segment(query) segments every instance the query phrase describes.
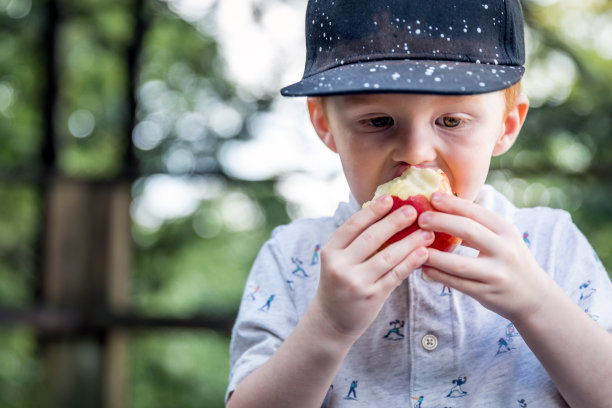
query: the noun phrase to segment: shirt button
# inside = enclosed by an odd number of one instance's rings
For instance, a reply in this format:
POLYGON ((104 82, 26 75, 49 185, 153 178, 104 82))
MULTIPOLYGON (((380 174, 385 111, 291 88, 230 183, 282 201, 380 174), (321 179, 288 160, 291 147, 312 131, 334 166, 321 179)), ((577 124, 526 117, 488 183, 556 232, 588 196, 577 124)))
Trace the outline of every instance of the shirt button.
POLYGON ((427 334, 425 335, 424 335, 421 342, 424 349, 428 351, 432 351, 436 349, 438 345, 438 340, 436 336, 432 334, 427 334))

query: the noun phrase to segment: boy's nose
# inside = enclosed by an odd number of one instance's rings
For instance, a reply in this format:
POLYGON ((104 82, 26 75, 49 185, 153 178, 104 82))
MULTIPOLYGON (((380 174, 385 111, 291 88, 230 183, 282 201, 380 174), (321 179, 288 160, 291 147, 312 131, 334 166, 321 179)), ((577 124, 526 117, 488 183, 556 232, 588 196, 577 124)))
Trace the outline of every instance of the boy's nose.
POLYGON ((428 128, 415 128, 399 133, 397 141, 395 155, 395 160, 408 163, 408 164, 415 165, 432 162, 436 159, 437 155, 434 143, 435 137, 428 128))

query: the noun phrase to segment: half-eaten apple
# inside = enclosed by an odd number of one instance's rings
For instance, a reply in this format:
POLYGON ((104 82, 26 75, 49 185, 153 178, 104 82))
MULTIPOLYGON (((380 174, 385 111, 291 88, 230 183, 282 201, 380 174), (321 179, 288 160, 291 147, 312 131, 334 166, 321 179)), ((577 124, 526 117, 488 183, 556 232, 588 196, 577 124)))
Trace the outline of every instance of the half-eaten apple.
MULTIPOLYGON (((434 192, 453 193, 447 176, 442 170, 415 166, 410 166, 398 177, 377 187, 375 194, 371 201, 364 203, 364 208, 379 197, 386 194, 392 196, 393 202, 391 212, 405 205, 410 205, 414 207, 417 213, 417 219, 420 214, 426 211, 436 211, 430 203, 431 196, 434 192)), ((435 232, 435 238, 430 247, 451 253, 462 240, 449 234, 441 232, 435 232)), ((395 234, 383 244, 382 249, 395 242, 399 241, 419 228, 416 221, 413 224, 395 234)))

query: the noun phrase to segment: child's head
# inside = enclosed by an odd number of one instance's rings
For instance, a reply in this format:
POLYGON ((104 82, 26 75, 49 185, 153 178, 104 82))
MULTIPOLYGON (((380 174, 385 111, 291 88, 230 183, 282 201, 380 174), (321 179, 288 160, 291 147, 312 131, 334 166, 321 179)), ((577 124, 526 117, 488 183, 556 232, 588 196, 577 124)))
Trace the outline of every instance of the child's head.
POLYGON ((441 0, 418 1, 412 0, 309 0, 306 18, 307 59, 303 80, 281 90, 285 96, 309 96, 309 107, 314 128, 327 146, 339 153, 351 191, 361 203, 369 199, 377 185, 398 175, 409 165, 423 165, 441 168, 448 174, 453 188, 463 198, 473 199, 486 177, 491 157, 508 151, 518 134, 527 110, 527 99, 516 92, 524 70, 523 20, 518 0, 463 1, 441 0))

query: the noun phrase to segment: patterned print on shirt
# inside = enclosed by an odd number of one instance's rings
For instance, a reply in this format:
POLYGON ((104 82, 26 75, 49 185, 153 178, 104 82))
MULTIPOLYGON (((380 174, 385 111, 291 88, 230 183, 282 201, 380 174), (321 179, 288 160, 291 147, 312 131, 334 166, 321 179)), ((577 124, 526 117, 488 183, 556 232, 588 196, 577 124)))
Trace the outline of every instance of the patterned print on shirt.
POLYGON ((293 288, 294 281, 289 279, 286 279, 286 282, 289 287, 290 290, 293 291, 294 291, 294 286, 293 288))
POLYGON ((443 283, 442 292, 441 291, 440 296, 448 296, 452 295, 451 288, 448 286, 444 284, 443 283))
POLYGON ((505 338, 501 337, 500 337, 497 343, 498 343, 498 347, 496 355, 497 357, 497 355, 512 351, 512 350, 516 348, 508 346, 508 343, 505 338))
POLYGON ((515 337, 520 337, 520 334, 516 330, 513 323, 509 323, 505 329, 505 337, 500 337, 497 341, 497 351, 495 356, 509 352, 517 348, 511 345, 515 337))
POLYGON ((521 399, 517 401, 519 405, 520 408, 525 408, 529 405, 525 402, 525 399, 521 398, 523 399, 521 399))
POLYGON ((405 336, 401 333, 400 329, 404 328, 405 322, 402 320, 397 319, 388 323, 391 327, 383 338, 387 340, 394 341, 402 340, 405 336))
POLYGON ((599 319, 599 315, 593 314, 590 310, 590 308, 586 307, 588 308, 584 309, 584 312, 595 321, 598 321, 599 319))
POLYGON ((346 400, 357 400, 356 387, 357 389, 358 382, 357 380, 353 380, 350 385, 350 387, 348 393, 346 397, 343 398, 346 400))
POLYGON ((579 286, 580 294, 579 302, 581 302, 589 298, 596 292, 595 288, 591 287, 591 282, 592 281, 588 280, 584 282, 579 286))
POLYGON ((524 232, 523 233, 523 240, 527 246, 528 247, 530 247, 529 233, 526 231, 524 232))
POLYGON ((515 329, 515 327, 513 323, 509 323, 506 327, 506 337, 509 342, 513 341, 513 338, 516 337, 520 337, 520 336, 519 332, 515 329))
POLYGON ((258 309, 259 310, 264 312, 268 312, 270 310, 271 306, 272 303, 275 298, 275 295, 273 294, 269 296, 265 304, 258 309))
POLYGON ((309 276, 306 272, 303 267, 302 268, 303 263, 300 259, 296 257, 292 257, 290 261, 294 264, 296 268, 292 271, 292 275, 297 276, 303 278, 308 278, 309 276))
POLYGON ((456 378, 458 379, 453 379, 452 382, 453 385, 449 392, 446 396, 446 398, 460 398, 465 397, 468 393, 461 388, 461 386, 465 384, 467 382, 467 378, 468 377, 465 376, 461 377, 456 378))
POLYGON ((245 292, 247 292, 244 298, 245 300, 254 301, 256 300, 256 295, 259 291, 260 289, 259 285, 255 284, 248 286, 248 290, 245 292))
POLYGON ((321 248, 319 244, 316 244, 315 246, 310 265, 315 265, 319 263, 320 259, 319 253, 321 248))
POLYGON ((421 405, 424 399, 424 396, 420 395, 422 396, 416 397, 412 397, 412 399, 418 401, 414 404, 414 408, 420 408, 423 406, 421 405))
POLYGON ((580 296, 578 300, 579 306, 583 308, 584 312, 591 317, 594 321, 598 321, 599 316, 591 311, 590 308, 591 299, 597 290, 590 285, 592 284, 591 280, 587 280, 582 283, 579 287, 580 296))

